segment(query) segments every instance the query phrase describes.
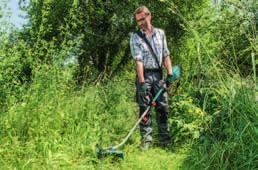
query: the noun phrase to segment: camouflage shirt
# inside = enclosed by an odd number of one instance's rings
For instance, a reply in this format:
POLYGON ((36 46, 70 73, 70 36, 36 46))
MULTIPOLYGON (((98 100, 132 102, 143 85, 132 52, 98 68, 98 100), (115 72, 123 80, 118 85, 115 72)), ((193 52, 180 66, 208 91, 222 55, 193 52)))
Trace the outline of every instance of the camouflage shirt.
MULTIPOLYGON (((140 37, 135 33, 131 33, 130 39, 130 43, 131 53, 135 61, 142 61, 145 69, 155 69, 159 68, 155 59, 155 56, 153 56, 148 46, 142 38, 140 37)), ((158 58, 159 65, 161 66, 161 65, 164 60, 170 53, 167 47, 167 43, 164 31, 162 29, 154 28, 153 26, 153 32, 151 36, 146 39, 150 42, 150 43, 154 52, 158 58)), ((145 33, 141 30, 143 34, 145 33)))

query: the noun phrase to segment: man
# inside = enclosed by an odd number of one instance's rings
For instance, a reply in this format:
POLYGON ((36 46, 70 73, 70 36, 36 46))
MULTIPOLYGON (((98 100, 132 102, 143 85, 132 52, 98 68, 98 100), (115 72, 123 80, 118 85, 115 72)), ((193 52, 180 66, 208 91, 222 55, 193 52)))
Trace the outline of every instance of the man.
MULTIPOLYGON (((146 102, 146 98, 150 92, 153 98, 160 88, 160 81, 163 80, 162 67, 166 67, 168 74, 166 78, 166 83, 164 86, 169 86, 172 82, 172 67, 166 40, 165 34, 163 30, 153 27, 151 23, 151 13, 146 6, 141 6, 135 10, 134 14, 134 18, 136 21, 139 28, 137 32, 132 33, 130 39, 130 44, 131 52, 133 57, 136 62, 137 74, 136 86, 137 96, 137 100, 139 107, 140 116, 142 115, 148 106, 148 102, 146 102), (146 42, 147 39, 151 48, 150 48, 146 42), (145 41, 143 36, 146 37, 145 41)), ((157 113, 156 118, 158 126, 159 138, 160 143, 163 147, 170 143, 170 137, 167 122, 169 110, 167 95, 165 91, 158 99, 156 109, 157 113)), ((140 124, 140 133, 141 133, 143 149, 148 149, 152 142, 152 132, 150 112, 143 119, 140 124)))

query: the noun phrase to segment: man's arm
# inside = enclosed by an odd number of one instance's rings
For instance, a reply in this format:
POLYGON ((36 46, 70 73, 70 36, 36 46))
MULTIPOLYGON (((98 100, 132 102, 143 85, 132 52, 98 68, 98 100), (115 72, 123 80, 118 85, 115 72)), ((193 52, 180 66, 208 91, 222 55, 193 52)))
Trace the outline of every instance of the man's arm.
POLYGON ((170 56, 166 56, 165 61, 164 59, 164 64, 167 69, 168 75, 172 75, 172 66, 170 56))
POLYGON ((143 65, 142 61, 136 61, 137 73, 139 82, 142 83, 144 82, 144 72, 143 65))
POLYGON ((130 39, 130 45, 131 53, 133 57, 133 58, 136 62, 136 66, 138 78, 139 82, 142 83, 144 82, 144 74, 143 63, 143 59, 142 55, 143 56, 140 48, 138 44, 137 46, 137 35, 134 33, 132 33, 130 39))

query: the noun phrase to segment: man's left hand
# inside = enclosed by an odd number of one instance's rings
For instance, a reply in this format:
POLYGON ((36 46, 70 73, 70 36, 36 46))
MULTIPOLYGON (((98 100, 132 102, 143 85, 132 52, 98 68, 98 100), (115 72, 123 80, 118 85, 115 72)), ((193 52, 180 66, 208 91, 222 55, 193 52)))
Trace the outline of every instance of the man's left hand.
POLYGON ((173 75, 168 74, 165 81, 168 88, 170 85, 171 85, 174 79, 173 80, 173 75))

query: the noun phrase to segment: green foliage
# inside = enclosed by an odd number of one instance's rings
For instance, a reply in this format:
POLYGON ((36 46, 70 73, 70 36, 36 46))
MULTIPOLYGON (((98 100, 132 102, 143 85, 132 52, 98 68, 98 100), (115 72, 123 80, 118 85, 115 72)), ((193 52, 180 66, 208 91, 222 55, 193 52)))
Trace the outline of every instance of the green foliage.
POLYGON ((180 143, 185 143, 186 141, 193 140, 199 140, 204 130, 206 130, 211 121, 211 116, 209 115, 196 104, 194 103, 192 98, 189 96, 190 97, 184 96, 176 96, 171 102, 170 106, 171 108, 171 115, 169 120, 171 132, 172 135, 175 143, 182 142, 180 143))
POLYGON ((257 108, 254 100, 253 91, 248 88, 248 83, 244 82, 237 76, 227 77, 226 84, 221 84, 221 86, 227 85, 227 91, 217 91, 216 97, 220 104, 217 107, 217 111, 212 114, 212 121, 204 134, 203 138, 200 141, 193 145, 193 151, 185 161, 186 166, 191 165, 192 169, 201 169, 205 168, 212 169, 255 169, 256 165, 254 160, 257 158, 257 143, 255 142, 258 136, 255 124, 257 124, 256 114, 257 112, 257 108))
MULTIPOLYGON (((131 91, 131 87, 123 88, 115 83, 110 83, 105 87, 98 86, 96 87, 87 87, 79 91, 74 91, 75 84, 72 81, 72 74, 68 74, 59 68, 51 67, 47 65, 42 65, 35 75, 34 80, 26 94, 22 96, 21 102, 9 105, 6 114, 1 116, 1 138, 0 145, 6 148, 14 148, 11 150, 1 150, 0 155, 3 168, 13 164, 17 161, 19 166, 24 164, 27 158, 27 154, 31 155, 32 162, 25 165, 31 168, 43 164, 52 168, 55 166, 59 166, 63 163, 68 166, 71 164, 63 162, 55 164, 55 161, 69 159, 80 159, 80 161, 95 160, 95 145, 99 142, 104 145, 111 144, 112 141, 119 140, 128 131, 130 124, 123 126, 123 121, 128 121, 133 122, 135 112, 132 108, 133 97, 127 96, 127 91, 131 91), (110 124, 116 120, 121 120, 114 123, 112 127, 110 124), (64 153, 60 155, 60 150, 64 153), (116 136, 109 134, 118 134, 116 136), (19 160, 15 159, 19 157, 19 160)), ((120 80, 121 85, 126 81, 120 80)), ((90 167, 94 164, 90 164, 85 167, 90 167)))
POLYGON ((19 38, 18 37, 17 39, 15 34, 10 34, 10 37, 6 37, 2 36, 2 42, 0 50, 0 56, 1 60, 0 65, 0 84, 1 88, 0 89, 1 93, 0 98, 1 104, 0 102, 1 109, 4 109, 8 98, 13 99, 21 97, 22 92, 24 88, 22 85, 24 83, 30 81, 30 71, 29 67, 32 63, 30 62, 32 61, 31 57, 29 53, 29 50, 23 40, 19 38))
MULTIPOLYGON (((0 169, 138 169, 255 169, 257 156, 257 103, 255 103, 256 67, 254 59, 257 53, 255 37, 256 25, 254 17, 255 7, 252 0, 243 2, 235 0, 223 1, 222 6, 209 6, 208 1, 147 1, 143 0, 123 1, 79 1, 33 0, 24 10, 28 11, 30 22, 20 33, 5 21, 1 20, 0 39, 0 169), (141 4, 147 5, 152 12, 154 26, 163 28, 166 32, 173 65, 179 64, 183 66, 183 77, 168 90, 170 107, 169 124, 173 145, 165 149, 155 146, 147 152, 139 151, 140 137, 137 130, 123 148, 126 154, 125 160, 121 161, 110 158, 99 160, 95 156, 96 143, 103 147, 118 144, 126 135, 138 117, 137 105, 134 100, 135 94, 135 65, 131 58, 128 44, 129 32, 135 29, 132 13, 141 4)), ((1 15, 5 9, 0 8, 1 15)))
POLYGON ((252 3, 244 7, 244 3, 230 3, 225 0, 223 8, 210 8, 212 7, 205 8, 194 16, 192 20, 188 20, 179 13, 178 14, 184 21, 183 27, 188 30, 186 35, 185 33, 185 38, 182 38, 180 44, 185 47, 180 52, 180 60, 185 64, 184 68, 191 71, 193 75, 207 73, 211 73, 210 67, 213 67, 213 73, 218 74, 216 67, 220 68, 223 67, 240 73, 246 75, 252 73, 252 64, 251 53, 255 51, 255 38, 254 15, 252 3), (199 61, 195 63, 191 61, 199 61))
MULTIPOLYGON (((31 27, 28 33, 31 38, 29 43, 36 47, 36 49, 42 46, 45 40, 47 42, 54 40, 54 44, 58 46, 67 41, 72 40, 77 37, 82 37, 81 48, 82 49, 80 53, 75 53, 79 60, 80 68, 77 73, 78 77, 83 80, 87 80, 87 77, 84 76, 88 66, 93 67, 100 72, 104 71, 108 73, 115 72, 119 69, 123 68, 128 62, 130 58, 130 51, 128 41, 129 33, 136 29, 133 17, 133 11, 141 4, 145 4, 150 7, 150 10, 153 11, 154 24, 167 30, 169 35, 174 36, 173 40, 175 43, 184 31, 180 25, 182 20, 175 15, 171 16, 170 7, 183 6, 182 12, 188 16, 187 10, 194 11, 203 1, 187 1, 186 3, 179 1, 171 4, 163 1, 114 1, 110 2, 102 1, 58 1, 52 0, 50 1, 31 1, 29 8, 28 6, 29 15, 31 19, 31 27), (171 25, 175 26, 171 30, 171 25)), ((52 60, 52 58, 45 58, 45 53, 42 53, 40 60, 47 61, 52 60)))

